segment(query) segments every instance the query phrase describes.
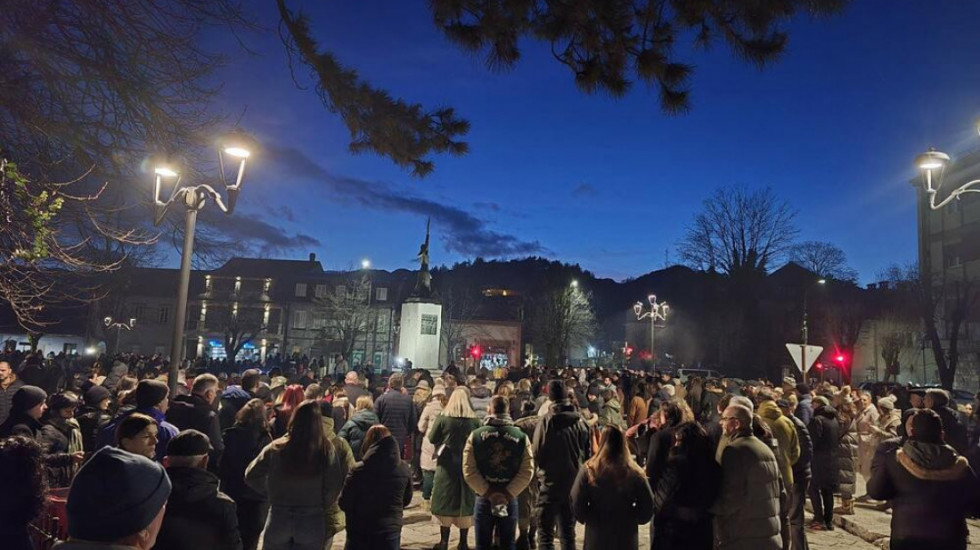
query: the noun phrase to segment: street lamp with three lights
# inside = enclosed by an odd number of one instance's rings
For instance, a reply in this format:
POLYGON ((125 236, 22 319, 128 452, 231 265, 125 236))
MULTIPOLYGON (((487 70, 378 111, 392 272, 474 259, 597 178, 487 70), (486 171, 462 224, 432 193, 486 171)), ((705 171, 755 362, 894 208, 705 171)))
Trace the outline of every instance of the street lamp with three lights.
POLYGON ((638 321, 643 319, 649 317, 650 321, 650 342, 651 362, 655 360, 654 346, 656 323, 659 319, 665 321, 670 307, 666 302, 658 303, 656 295, 652 294, 648 296, 649 310, 644 312, 645 307, 642 301, 637 301, 633 307, 634 312, 638 321))
MULTIPOLYGON (((950 191, 946 197, 937 203, 937 195, 944 182, 945 171, 951 160, 949 155, 932 148, 916 157, 915 163, 922 173, 924 191, 929 196, 929 205, 932 210, 939 210, 966 193, 980 193, 980 179, 967 182, 950 191)), ((980 134, 980 123, 976 129, 980 134)))

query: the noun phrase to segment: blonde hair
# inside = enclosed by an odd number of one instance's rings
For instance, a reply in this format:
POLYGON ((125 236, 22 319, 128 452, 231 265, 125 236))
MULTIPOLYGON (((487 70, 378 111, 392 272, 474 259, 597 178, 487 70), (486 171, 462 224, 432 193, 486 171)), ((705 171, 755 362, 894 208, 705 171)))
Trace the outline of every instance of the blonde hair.
POLYGON ((461 387, 454 390, 452 394, 441 413, 444 416, 459 418, 477 418, 469 400, 468 391, 461 387))
POLYGON ((373 410, 373 399, 369 396, 361 396, 356 399, 355 409, 356 411, 365 410, 373 410))
POLYGON ((616 426, 610 425, 602 430, 598 452, 585 463, 587 477, 590 483, 595 484, 602 478, 612 481, 623 482, 631 475, 645 477, 646 473, 633 459, 623 432, 616 426))

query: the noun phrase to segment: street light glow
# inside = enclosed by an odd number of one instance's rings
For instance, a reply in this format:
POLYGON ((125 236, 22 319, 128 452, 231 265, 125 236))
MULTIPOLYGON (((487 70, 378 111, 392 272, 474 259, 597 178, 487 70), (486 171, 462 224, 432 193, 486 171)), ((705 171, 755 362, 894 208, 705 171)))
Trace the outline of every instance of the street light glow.
POLYGON ((368 269, 372 266, 370 260, 365 258, 361 262, 362 269, 368 269))
POLYGON ((249 150, 242 147, 233 146, 224 148, 224 152, 229 155, 238 158, 248 158, 251 154, 249 150))
POLYGON ((577 288, 579 283, 578 282, 578 281, 573 279, 570 286, 573 288, 577 288))
POLYGON ((826 280, 824 279, 819 279, 817 282, 817 284, 825 284, 826 282, 826 280))
POLYGON ((938 170, 942 168, 950 161, 950 157, 945 153, 931 149, 928 151, 921 154, 916 158, 915 163, 920 169, 929 171, 934 170, 938 170))
POLYGON ((155 174, 162 177, 177 177, 177 172, 170 168, 166 166, 161 166, 154 169, 155 174))

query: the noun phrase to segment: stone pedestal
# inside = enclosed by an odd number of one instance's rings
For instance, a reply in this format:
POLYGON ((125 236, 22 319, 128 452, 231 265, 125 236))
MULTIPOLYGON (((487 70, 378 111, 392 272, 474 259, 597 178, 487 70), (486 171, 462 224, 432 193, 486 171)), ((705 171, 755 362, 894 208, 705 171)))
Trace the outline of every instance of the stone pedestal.
POLYGON ((398 344, 398 355, 405 360, 410 360, 415 368, 423 368, 434 372, 440 369, 439 359, 442 313, 442 306, 438 301, 415 298, 410 298, 402 304, 398 344))

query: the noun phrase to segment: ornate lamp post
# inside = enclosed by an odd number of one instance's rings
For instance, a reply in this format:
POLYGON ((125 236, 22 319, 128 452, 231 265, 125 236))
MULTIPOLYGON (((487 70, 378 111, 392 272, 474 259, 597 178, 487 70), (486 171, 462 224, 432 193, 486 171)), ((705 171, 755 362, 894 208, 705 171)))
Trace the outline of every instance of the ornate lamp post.
POLYGON ((234 134, 225 138, 223 144, 218 153, 220 183, 227 196, 227 205, 212 185, 181 186, 181 177, 175 167, 163 164, 155 168, 154 198, 155 210, 155 226, 162 222, 170 208, 176 204, 183 206, 185 213, 185 230, 173 333, 168 381, 171 396, 176 395, 178 368, 183 356, 183 338, 197 213, 203 209, 209 197, 215 202, 221 211, 229 215, 233 212, 243 181, 246 164, 253 148, 252 140, 241 134, 234 134), (232 167, 237 162, 237 170, 233 180, 226 176, 226 162, 232 167), (163 191, 165 184, 173 185, 168 197, 163 191))
MULTIPOLYGON (((938 192, 943 187, 945 170, 950 161, 950 155, 931 148, 915 158, 915 163, 922 173, 924 191, 929 196, 929 205, 932 210, 939 210, 965 193, 980 193, 980 180, 969 181, 950 191, 946 198, 937 203, 936 201, 938 192)), ((977 129, 980 133, 980 124, 977 129)))
POLYGON ((119 339, 121 330, 133 330, 135 326, 136 320, 135 318, 128 319, 128 322, 116 321, 110 316, 106 316, 103 321, 106 329, 116 329, 116 337, 113 350, 117 355, 119 352, 119 339))
POLYGON ((650 341, 651 361, 654 361, 655 356, 654 349, 656 322, 659 320, 665 321, 670 307, 666 302, 658 303, 656 295, 652 294, 648 296, 649 310, 644 311, 645 307, 642 301, 637 301, 633 307, 637 320, 641 320, 645 318, 650 318, 650 341))

